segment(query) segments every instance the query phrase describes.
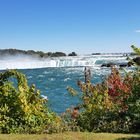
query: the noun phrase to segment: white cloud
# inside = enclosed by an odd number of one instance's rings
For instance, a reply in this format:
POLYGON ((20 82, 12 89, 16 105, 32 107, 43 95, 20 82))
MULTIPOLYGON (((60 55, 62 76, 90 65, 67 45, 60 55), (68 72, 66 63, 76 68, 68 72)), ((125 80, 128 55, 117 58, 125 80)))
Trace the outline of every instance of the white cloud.
POLYGON ((137 30, 134 32, 140 33, 140 29, 138 30, 137 30))

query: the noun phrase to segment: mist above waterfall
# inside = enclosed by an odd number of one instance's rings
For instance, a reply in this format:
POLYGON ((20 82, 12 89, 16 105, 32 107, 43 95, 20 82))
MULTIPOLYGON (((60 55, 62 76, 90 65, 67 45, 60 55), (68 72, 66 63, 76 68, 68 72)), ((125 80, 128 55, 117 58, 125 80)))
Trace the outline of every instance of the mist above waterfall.
POLYGON ((103 55, 98 55, 94 56, 90 55, 70 57, 71 56, 59 57, 49 57, 43 58, 36 56, 26 55, 22 54, 18 54, 16 55, 8 55, 0 56, 0 69, 30 69, 37 68, 54 67, 83 67, 87 66, 94 67, 99 67, 102 63, 109 62, 124 62, 126 61, 126 57, 118 55, 109 55, 111 56, 103 55))

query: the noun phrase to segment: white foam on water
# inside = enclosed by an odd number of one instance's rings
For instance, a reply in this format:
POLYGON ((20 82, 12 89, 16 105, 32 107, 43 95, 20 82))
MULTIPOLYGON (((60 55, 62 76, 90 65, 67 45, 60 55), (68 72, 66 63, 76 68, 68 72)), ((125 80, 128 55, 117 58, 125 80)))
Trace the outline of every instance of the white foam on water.
POLYGON ((64 82, 70 80, 70 78, 66 78, 65 77, 64 82))
POLYGON ((31 57, 23 57, 25 56, 17 57, 8 57, 0 59, 0 70, 7 69, 32 69, 37 68, 54 67, 88 67, 96 67, 98 68, 100 66, 97 61, 104 62, 102 63, 110 61, 115 62, 126 62, 126 57, 120 56, 121 55, 115 56, 111 55, 111 56, 102 55, 94 56, 90 55, 88 56, 83 56, 69 57, 65 57, 49 58, 39 59, 31 57))

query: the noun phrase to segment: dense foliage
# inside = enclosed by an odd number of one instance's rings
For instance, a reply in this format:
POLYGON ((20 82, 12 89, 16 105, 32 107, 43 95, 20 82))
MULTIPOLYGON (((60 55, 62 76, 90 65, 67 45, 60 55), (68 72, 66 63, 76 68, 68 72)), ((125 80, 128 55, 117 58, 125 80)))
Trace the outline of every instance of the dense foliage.
POLYGON ((69 52, 68 56, 76 56, 78 55, 74 52, 70 53, 69 52))
POLYGON ((27 81, 25 75, 22 74, 15 70, 10 70, 3 73, 0 73, 0 132, 3 133, 41 133, 45 128, 51 124, 51 125, 56 122, 55 121, 56 117, 54 113, 51 113, 48 109, 46 105, 47 100, 40 97, 40 91, 35 88, 35 84, 30 87, 28 86, 27 81), (14 86, 14 83, 10 82, 10 78, 13 77, 17 79, 17 85, 14 86))
MULTIPOLYGON (((78 86, 80 87, 82 94, 81 98, 82 102, 83 103, 77 106, 81 108, 80 113, 76 120, 77 121, 77 125, 79 126, 81 130, 85 131, 85 130, 97 132, 122 132, 126 133, 131 132, 140 132, 140 71, 138 66, 135 71, 127 73, 127 71, 124 76, 121 76, 118 69, 112 67, 112 71, 110 75, 101 83, 94 85, 89 81, 91 80, 85 80, 85 82, 80 81, 78 82, 78 86)), ((77 93, 73 89, 69 87, 68 90, 72 95, 77 95, 77 93)), ((134 46, 132 46, 132 47, 137 54, 140 55, 140 49, 139 49, 134 46)))

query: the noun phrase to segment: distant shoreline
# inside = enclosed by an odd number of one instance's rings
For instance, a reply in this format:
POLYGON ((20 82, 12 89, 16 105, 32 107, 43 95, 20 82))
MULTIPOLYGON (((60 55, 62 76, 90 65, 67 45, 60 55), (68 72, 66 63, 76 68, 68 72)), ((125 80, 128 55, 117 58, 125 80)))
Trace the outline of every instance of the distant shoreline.
MULTIPOLYGON (((39 51, 29 50, 25 51, 27 50, 12 49, 11 48, 9 49, 0 49, 0 56, 5 56, 9 55, 7 56, 23 55, 27 55, 41 58, 56 57, 72 56, 78 56, 77 53, 73 52, 72 52, 68 54, 67 54, 63 52, 47 52, 39 51)), ((121 55, 125 56, 130 55, 135 55, 135 53, 130 52, 128 53, 92 53, 89 55, 121 55)))

